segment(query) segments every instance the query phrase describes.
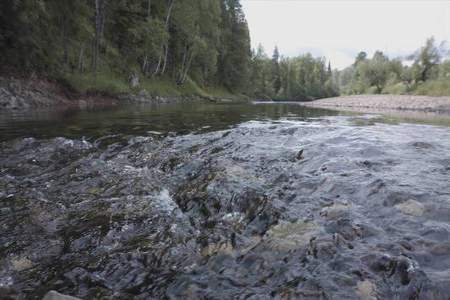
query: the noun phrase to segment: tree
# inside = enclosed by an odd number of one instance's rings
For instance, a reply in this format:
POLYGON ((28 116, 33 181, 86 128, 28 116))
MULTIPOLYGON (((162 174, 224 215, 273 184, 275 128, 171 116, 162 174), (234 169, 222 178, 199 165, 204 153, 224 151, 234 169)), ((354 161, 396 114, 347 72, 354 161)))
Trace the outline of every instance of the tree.
POLYGON ((327 79, 330 79, 332 76, 331 62, 328 63, 327 72, 327 79))
MULTIPOLYGON (((159 56, 157 65, 155 70, 154 75, 160 74, 164 74, 165 73, 168 61, 169 47, 169 42, 166 42, 161 45, 162 51, 160 55, 159 56), (163 64, 162 69, 161 66, 162 62, 163 64)), ((164 22, 165 26, 164 26, 166 31, 168 32, 169 30, 170 22, 173 9, 175 4, 175 0, 166 0, 167 5, 166 12, 165 20, 164 22)))
POLYGON ((225 0, 222 6, 222 24, 224 32, 222 43, 225 45, 221 50, 220 76, 222 79, 225 86, 231 90, 245 91, 248 87, 247 85, 249 77, 251 54, 248 25, 239 0, 225 0))
POLYGON ((376 51, 372 59, 364 61, 359 63, 357 68, 359 73, 361 77, 362 82, 366 83, 370 87, 375 87, 377 93, 381 93, 382 90, 385 85, 388 78, 389 70, 389 60, 381 51, 376 51))
POLYGON ((280 67, 279 62, 280 56, 279 51, 277 45, 274 49, 272 57, 271 65, 272 69, 272 83, 275 94, 278 94, 281 88, 281 84, 280 67))
POLYGON ((95 0, 95 35, 94 40, 93 63, 93 68, 95 72, 97 71, 99 56, 99 50, 103 37, 105 21, 105 11, 107 0, 95 0))
POLYGON ((190 73, 197 82, 203 85, 218 83, 217 73, 218 69, 219 55, 220 40, 221 30, 219 25, 221 21, 221 11, 220 0, 200 0, 198 3, 198 12, 199 12, 197 21, 198 27, 198 34, 200 38, 197 51, 198 53, 193 62, 190 73))
MULTIPOLYGON (((200 47, 202 47, 204 42, 199 36, 197 21, 199 18, 199 11, 197 7, 188 1, 180 1, 177 6, 174 12, 174 19, 173 21, 174 31, 176 38, 171 41, 174 48, 174 52, 173 54, 174 60, 178 61, 177 66, 178 64, 177 76, 176 80, 179 85, 183 84, 186 80, 193 61, 200 47)), ((195 4, 198 4, 198 1, 194 1, 195 4)))
POLYGON ((435 39, 432 37, 427 40, 425 46, 422 47, 416 56, 414 64, 414 76, 417 81, 424 81, 428 80, 432 76, 432 72, 436 70, 436 66, 440 63, 441 57, 439 50, 435 45, 435 39))
POLYGON ((355 66, 355 67, 360 63, 366 60, 367 58, 367 53, 363 51, 362 51, 358 53, 354 63, 353 66, 355 66))

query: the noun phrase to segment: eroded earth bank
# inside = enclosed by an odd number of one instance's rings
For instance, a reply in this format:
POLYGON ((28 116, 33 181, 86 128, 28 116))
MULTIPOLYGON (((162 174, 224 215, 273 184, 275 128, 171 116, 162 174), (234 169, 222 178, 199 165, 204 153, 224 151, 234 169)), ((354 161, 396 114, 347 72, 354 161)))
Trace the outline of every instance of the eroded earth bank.
POLYGON ((309 120, 249 121, 227 130, 185 135, 111 136, 88 140, 60 138, 43 139, 23 138, 2 142, 0 155, 0 291, 12 298, 41 298, 49 289, 82 298, 147 299, 151 297, 175 299, 285 299, 292 298, 315 299, 448 299, 450 291, 450 131, 448 127, 405 124, 394 125, 374 123, 369 126, 354 126, 351 117, 336 116, 309 120))

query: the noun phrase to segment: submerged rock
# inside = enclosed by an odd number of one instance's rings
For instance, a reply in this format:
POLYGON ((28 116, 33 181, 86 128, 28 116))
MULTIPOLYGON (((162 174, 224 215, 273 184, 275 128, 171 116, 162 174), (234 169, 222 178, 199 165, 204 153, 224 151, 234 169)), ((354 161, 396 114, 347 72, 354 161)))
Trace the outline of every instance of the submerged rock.
POLYGON ((42 300, 81 300, 78 298, 66 295, 61 294, 55 291, 51 291, 47 293, 42 300))
POLYGON ((376 288, 374 284, 368 280, 366 280, 358 282, 356 292, 360 299, 369 300, 375 300, 377 299, 376 294, 376 288))
POLYGON ((395 207, 403 213, 409 215, 413 216, 418 217, 422 216, 425 210, 425 206, 421 203, 411 199, 410 199, 405 202, 395 205, 395 207))
POLYGON ((11 261, 12 267, 17 271, 22 271, 30 268, 34 265, 33 264, 28 258, 24 257, 19 257, 11 259, 11 261))
POLYGON ((270 247, 274 249, 283 250, 292 250, 307 246, 310 244, 311 240, 317 236, 321 232, 320 227, 312 222, 298 221, 293 223, 287 222, 283 222, 270 228, 262 240, 270 247))

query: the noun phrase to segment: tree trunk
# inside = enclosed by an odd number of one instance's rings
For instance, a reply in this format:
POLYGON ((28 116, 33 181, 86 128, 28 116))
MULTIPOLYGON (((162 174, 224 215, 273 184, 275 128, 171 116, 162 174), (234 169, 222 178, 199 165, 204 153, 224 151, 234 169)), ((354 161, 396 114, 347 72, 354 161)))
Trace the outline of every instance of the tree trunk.
POLYGON ((98 51, 99 47, 99 43, 100 19, 100 9, 101 1, 103 0, 95 0, 95 30, 93 56, 93 68, 95 72, 97 71, 98 51))
POLYGON ((183 54, 182 64, 181 65, 178 78, 177 80, 177 84, 182 84, 182 79, 186 62, 187 55, 188 51, 188 47, 186 45, 186 48, 183 54))
POLYGON ((171 14, 175 1, 176 0, 169 0, 169 4, 168 11, 166 18, 166 20, 165 24, 166 30, 168 30, 171 14))
POLYGON ((148 57, 149 56, 145 55, 142 67, 142 71, 145 75, 147 72, 148 57))
POLYGON ((63 18, 63 61, 64 67, 66 67, 68 63, 68 47, 67 28, 67 19, 64 15, 63 18))
POLYGON ((188 73, 190 69, 193 59, 194 55, 192 53, 191 56, 189 59, 186 67, 184 73, 181 83, 182 84, 184 84, 187 78, 188 73))
POLYGON ((84 72, 84 44, 82 44, 80 48, 80 50, 78 62, 78 68, 80 73, 84 72))
MULTIPOLYGON (((168 54, 169 48, 168 43, 167 41, 166 45, 162 45, 164 54, 160 54, 158 62, 158 65, 154 74, 155 75, 157 75, 159 71, 161 63, 163 58, 162 56, 164 55, 164 64, 160 74, 164 74, 166 69, 167 63, 168 54)), ((168 9, 165 22, 165 27, 166 31, 168 31, 170 22, 170 19, 175 0, 168 0, 168 9)))
POLYGON ((148 0, 147 7, 147 18, 150 18, 151 16, 151 0, 148 0))
POLYGON ((183 82, 182 82, 183 84, 186 80, 188 75, 188 73, 192 64, 193 58, 194 60, 194 54, 195 56, 194 52, 191 52, 190 58, 189 58, 187 66, 185 69, 184 77, 183 78, 183 82))
POLYGON ((165 45, 164 50, 165 48, 164 61, 163 67, 161 73, 162 74, 164 74, 166 69, 168 56, 168 47, 169 49, 168 45, 165 45))
POLYGON ((139 78, 138 74, 133 72, 130 76, 130 84, 132 88, 135 88, 139 86, 139 78))
POLYGON ((291 96, 291 63, 292 62, 288 61, 288 68, 287 79, 286 94, 286 98, 290 98, 291 96))
POLYGON ((153 76, 156 76, 159 72, 161 65, 162 59, 162 55, 160 55, 158 61, 156 68, 153 74, 153 76))
POLYGON ((189 71, 194 57, 194 53, 190 51, 192 49, 188 46, 186 46, 186 49, 183 56, 183 60, 182 65, 180 69, 179 79, 178 80, 178 84, 181 85, 185 83, 189 71))
POLYGON ((95 0, 95 32, 94 43, 93 64, 93 68, 96 73, 99 59, 99 50, 104 30, 104 23, 105 15, 104 17, 105 11, 105 5, 107 0, 95 0))

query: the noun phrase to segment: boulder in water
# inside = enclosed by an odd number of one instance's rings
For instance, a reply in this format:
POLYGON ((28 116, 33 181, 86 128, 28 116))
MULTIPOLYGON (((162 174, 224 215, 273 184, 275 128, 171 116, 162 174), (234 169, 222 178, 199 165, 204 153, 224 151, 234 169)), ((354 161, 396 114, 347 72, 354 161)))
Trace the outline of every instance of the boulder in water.
POLYGON ((55 291, 50 291, 44 296, 43 300, 80 300, 80 299, 75 297, 62 294, 55 291))
POLYGON ((423 215, 425 208, 423 204, 414 200, 411 199, 407 201, 396 205, 394 206, 403 213, 407 215, 409 215, 419 217, 423 215))

